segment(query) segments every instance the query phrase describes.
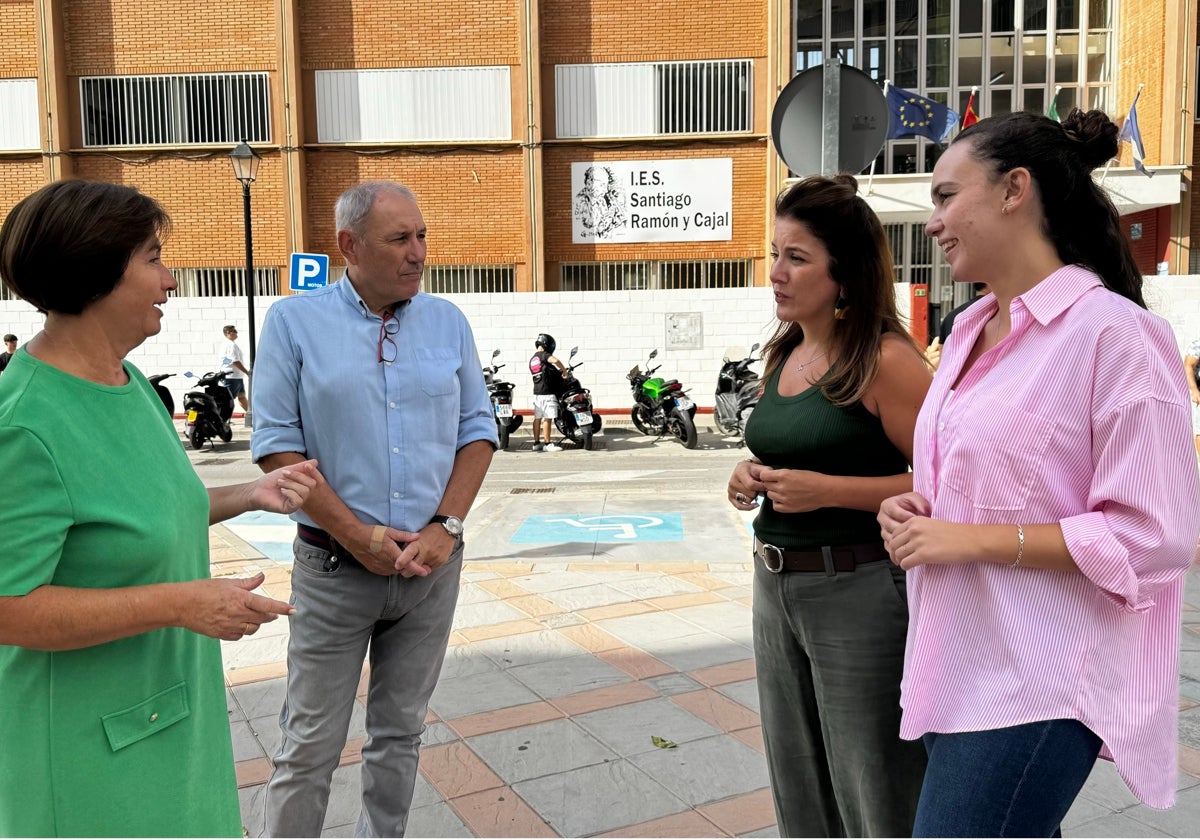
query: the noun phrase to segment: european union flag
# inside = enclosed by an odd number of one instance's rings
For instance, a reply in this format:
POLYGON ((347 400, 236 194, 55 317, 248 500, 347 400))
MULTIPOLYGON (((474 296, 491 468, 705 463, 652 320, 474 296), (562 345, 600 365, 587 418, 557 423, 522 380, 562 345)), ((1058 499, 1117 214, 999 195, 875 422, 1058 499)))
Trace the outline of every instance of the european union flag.
POLYGON ((893 86, 889 86, 886 95, 890 113, 889 127, 887 138, 892 139, 913 136, 923 136, 935 142, 940 142, 959 124, 959 115, 947 106, 922 96, 893 86))

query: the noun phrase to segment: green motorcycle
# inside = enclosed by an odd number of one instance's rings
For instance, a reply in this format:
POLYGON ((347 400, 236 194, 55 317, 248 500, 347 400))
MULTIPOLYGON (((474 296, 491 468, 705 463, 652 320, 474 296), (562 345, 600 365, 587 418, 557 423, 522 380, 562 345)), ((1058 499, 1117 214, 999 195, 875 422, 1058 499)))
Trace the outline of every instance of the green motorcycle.
POLYGON ((697 444, 697 432, 694 421, 696 405, 687 395, 681 383, 676 380, 667 380, 652 375, 662 366, 648 367, 658 354, 656 349, 649 354, 645 372, 635 365, 626 377, 630 382, 635 404, 631 410, 631 419, 637 429, 646 435, 660 437, 670 434, 677 438, 687 449, 694 449, 697 444))

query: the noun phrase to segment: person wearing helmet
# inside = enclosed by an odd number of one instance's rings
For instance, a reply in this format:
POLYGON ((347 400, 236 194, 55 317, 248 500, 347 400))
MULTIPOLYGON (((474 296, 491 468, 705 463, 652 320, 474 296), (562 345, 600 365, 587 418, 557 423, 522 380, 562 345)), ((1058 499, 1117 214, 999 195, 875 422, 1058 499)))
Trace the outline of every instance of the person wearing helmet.
POLYGON ((562 362, 552 355, 556 347, 555 339, 547 333, 540 333, 535 340, 536 353, 529 359, 529 369, 533 379, 533 451, 561 451, 561 447, 551 443, 551 430, 558 411, 558 400, 565 382, 563 375, 567 370, 562 362))

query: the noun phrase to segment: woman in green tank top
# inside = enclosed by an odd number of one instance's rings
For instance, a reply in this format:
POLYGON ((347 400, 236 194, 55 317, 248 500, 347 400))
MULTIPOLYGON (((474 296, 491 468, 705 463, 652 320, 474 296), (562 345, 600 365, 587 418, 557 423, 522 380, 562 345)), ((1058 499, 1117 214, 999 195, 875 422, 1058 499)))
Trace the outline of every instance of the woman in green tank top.
POLYGON ((206 490, 191 467, 171 419, 147 380, 124 356, 161 328, 162 306, 177 283, 161 261, 159 237, 169 221, 156 201, 124 186, 67 179, 45 187, 15 205, 0 228, 0 276, 11 290, 46 314, 45 328, 17 353, 0 380, 0 474, 16 477, 19 489, 0 506, 0 538, 5 550, 0 582, 0 836, 242 836, 219 641, 241 639, 292 607, 251 591, 264 582, 261 574, 242 580, 209 580, 208 526, 250 509, 295 512, 321 477, 311 461, 264 475, 254 482, 206 490))
POLYGON ((910 488, 914 424, 932 377, 917 345, 906 333, 896 310, 891 253, 878 218, 858 195, 855 178, 845 175, 801 180, 777 199, 771 277, 779 326, 765 348, 766 389, 746 428, 746 442, 754 456, 736 466, 728 486, 729 503, 742 512, 760 508, 755 522, 754 638, 762 728, 781 836, 910 837, 925 761, 922 745, 899 740, 899 702, 907 617, 903 572, 888 561, 875 517, 882 500, 910 488))

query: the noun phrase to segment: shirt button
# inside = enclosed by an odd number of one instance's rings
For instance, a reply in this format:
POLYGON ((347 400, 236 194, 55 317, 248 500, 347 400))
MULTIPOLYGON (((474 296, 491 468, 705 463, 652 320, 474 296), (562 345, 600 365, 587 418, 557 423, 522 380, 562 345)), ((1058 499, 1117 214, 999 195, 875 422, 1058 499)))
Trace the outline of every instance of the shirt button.
POLYGON ((395 402, 389 402, 389 408, 395 408, 395 402))
POLYGON ((394 492, 393 494, 393 498, 399 498, 400 496, 401 495, 397 492, 394 492))
POLYGON ((938 426, 938 430, 940 431, 944 430, 945 426, 944 422, 939 422, 938 426))
POLYGON ((398 454, 399 452, 399 448, 394 446, 392 450, 393 454, 398 454))
POLYGON ((157 720, 159 716, 158 713, 152 713, 149 718, 149 722, 153 723, 157 720))

